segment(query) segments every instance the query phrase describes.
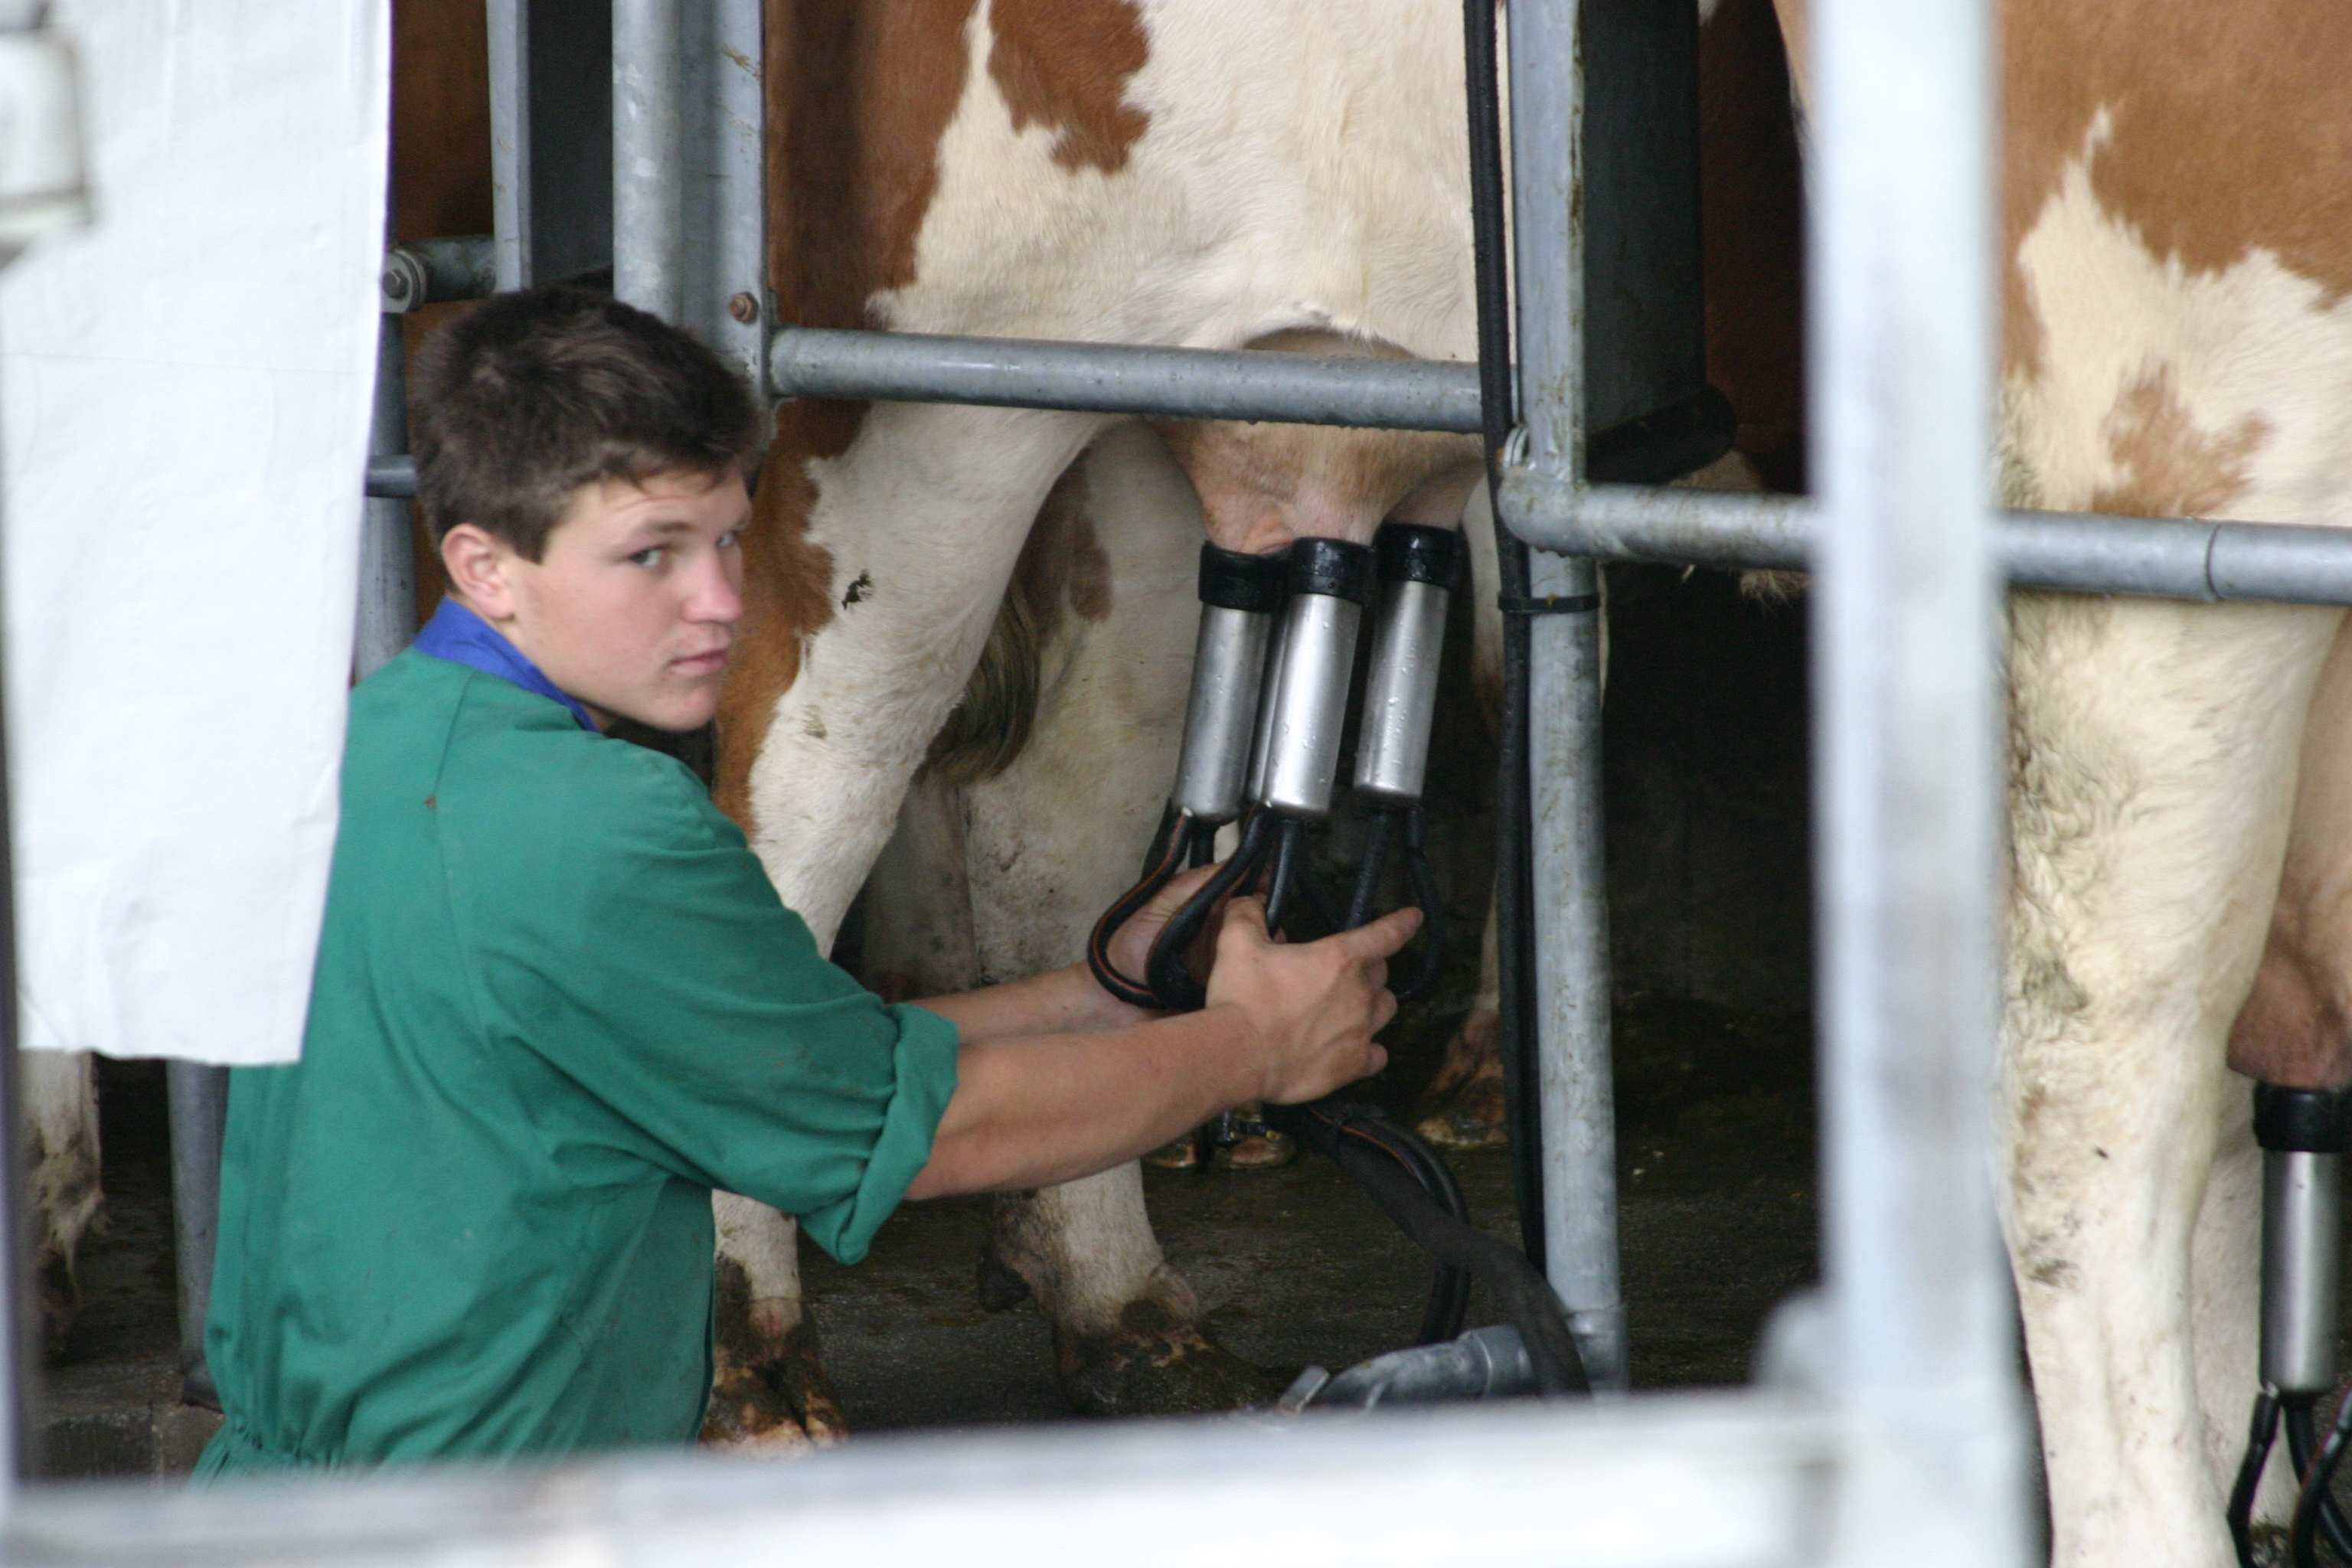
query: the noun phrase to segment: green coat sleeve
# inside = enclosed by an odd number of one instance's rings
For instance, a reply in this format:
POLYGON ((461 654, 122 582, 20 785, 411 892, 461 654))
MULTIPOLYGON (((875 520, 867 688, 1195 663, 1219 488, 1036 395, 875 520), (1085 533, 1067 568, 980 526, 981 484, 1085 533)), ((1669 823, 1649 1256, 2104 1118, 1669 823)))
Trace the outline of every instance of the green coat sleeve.
MULTIPOLYGON (((677 763, 614 741, 593 747, 593 768, 575 768, 544 792, 525 844, 507 847, 496 885, 472 879, 453 900, 478 959, 478 1006, 499 1046, 586 1094, 586 1126, 549 1128, 548 1137, 581 1137, 585 1165, 617 1149, 686 1180, 755 1197, 795 1216, 835 1258, 854 1263, 923 1166, 955 1080, 956 1031, 949 1021, 918 1007, 886 1005, 819 954, 805 923, 783 905, 740 834, 677 763)), ((579 1105, 577 1093, 549 1095, 551 1104, 579 1105)))

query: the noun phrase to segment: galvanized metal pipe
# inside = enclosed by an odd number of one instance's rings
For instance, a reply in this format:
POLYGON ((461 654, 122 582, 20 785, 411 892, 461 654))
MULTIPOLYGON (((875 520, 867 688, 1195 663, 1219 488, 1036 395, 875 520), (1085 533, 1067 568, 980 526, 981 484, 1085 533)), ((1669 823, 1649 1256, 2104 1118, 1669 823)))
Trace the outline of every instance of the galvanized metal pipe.
MULTIPOLYGON (((2204 602, 2239 601, 2352 605, 2352 529, 2315 525, 2011 510, 1992 517, 1990 537, 1995 568, 2012 586, 2087 594, 2117 594, 2204 602)), ((1506 513, 1531 544, 1609 559, 1654 561, 1735 569, 1808 569, 1817 547, 1822 509, 1810 498, 1603 485, 1572 488, 1522 462, 1509 468, 1504 485, 1506 513)))
POLYGON ((529 0, 485 0, 491 140, 494 287, 502 291, 523 288, 530 277, 528 240, 531 229, 530 124, 527 97, 529 58, 529 0))
POLYGON ((1265 1548, 1286 1556, 1385 1568, 1457 1561, 1500 1568, 1573 1563, 1586 1568, 1790 1568, 1812 1560, 1822 1540, 1836 1433, 1818 1407, 1786 1395, 1742 1392, 1667 1394, 1603 1409, 1537 1404, 1290 1421, 1131 1423, 925 1436, 882 1434, 781 1467, 720 1463, 686 1453, 635 1453, 547 1468, 449 1464, 242 1487, 159 1488, 152 1480, 79 1483, 29 1491, 12 1527, 0 1529, 0 1557, 16 1568, 84 1568, 94 1563, 215 1568, 250 1563, 667 1563, 773 1561, 785 1540, 795 1558, 929 1562, 971 1555, 976 1540, 1011 1543, 1042 1568, 1100 1563, 1107 1542, 1133 1568, 1172 1568, 1197 1562, 1202 1518, 1250 1518, 1265 1548))
POLYGON ((1826 1278, 1837 1357, 1835 1395, 1849 1419, 1856 1487, 1843 1504, 1837 1562, 1994 1565, 2024 1562, 2024 1495, 2010 1297, 1988 1181, 1988 1108, 1994 1024, 1998 730, 1993 661, 1985 656, 1998 592, 1985 492, 1991 390, 1990 26, 1983 0, 1824 0, 1816 16, 1810 360, 1817 394, 1813 470, 1822 502, 1813 623, 1826 1278))
POLYGON ((1372 1410, 1385 1406, 1469 1401, 1534 1394, 1538 1385, 1531 1360, 1517 1330, 1506 1324, 1476 1329, 1450 1341, 1382 1354, 1352 1366, 1321 1383, 1313 1394, 1309 1408, 1372 1410))
POLYGON ((698 0, 684 16, 679 163, 674 174, 683 202, 684 243, 679 322, 698 333, 761 393, 763 408, 769 327, 766 273, 762 62, 764 43, 762 0, 698 0))
POLYGON ((681 320, 686 229, 681 152, 683 0, 613 0, 612 23, 614 285, 615 297, 668 321, 681 320))
MULTIPOLYGON (((83 97, 68 40, 45 28, 47 6, 39 0, 15 0, 0 9, 0 107, 5 107, 9 141, 0 168, 0 268, 41 237, 86 224, 90 217, 85 174, 83 97)), ((9 740, 5 714, 0 714, 0 1530, 13 1529, 21 1517, 26 1495, 19 1485, 37 1457, 29 1420, 41 1363, 32 1346, 36 1313, 29 1287, 20 1066, 20 998, 16 947, 13 821, 6 779, 9 740)))
MULTIPOLYGON (((398 498, 373 496, 364 504, 359 569, 359 593, 353 655, 353 678, 362 679, 404 649, 414 636, 417 572, 409 501, 398 498)), ((370 459, 404 454, 407 447, 404 316, 388 313, 381 317, 373 420, 370 436, 370 459)))
MULTIPOLYGON (((1591 560, 1538 556, 1532 566, 1532 593, 1586 603, 1585 611, 1536 617, 1531 629, 1529 771, 1537 961, 1538 1092, 1543 1151, 1544 1226, 1547 1277, 1567 1309, 1595 1391, 1622 1391, 1630 1372, 1619 1274, 1610 981, 1600 756, 1600 656, 1596 573, 1591 560)), ((1582 73, 1578 0, 1517 0, 1507 8, 1519 395, 1527 461, 1573 486, 1582 480, 1585 435, 1583 209, 1580 201, 1582 73)))
POLYGON ((218 1396, 204 1356, 204 1333, 213 1275, 217 1226, 220 1160, 229 1085, 229 1069, 192 1061, 168 1062, 166 1075, 173 1185, 177 1310, 184 1399, 218 1408, 218 1396))
POLYGON ((1424 361, 1374 361, 1299 354, 788 328, 777 333, 770 349, 770 374, 778 396, 942 402, 1192 418, 1251 420, 1475 433, 1481 427, 1475 365, 1424 361))

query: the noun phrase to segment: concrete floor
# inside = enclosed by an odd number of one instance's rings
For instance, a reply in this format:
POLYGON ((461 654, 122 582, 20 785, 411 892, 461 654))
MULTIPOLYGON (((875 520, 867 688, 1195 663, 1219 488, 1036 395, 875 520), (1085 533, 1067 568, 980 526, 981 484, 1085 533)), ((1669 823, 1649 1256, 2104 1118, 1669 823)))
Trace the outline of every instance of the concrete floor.
MULTIPOLYGON (((1620 1016, 1623 1269, 1634 1377, 1645 1388, 1743 1382, 1761 1324, 1774 1303, 1814 1277, 1815 1255, 1808 1037, 1802 1020, 1765 1020, 1635 998, 1620 1016)), ((1312 1362, 1335 1369, 1410 1342, 1429 1281, 1428 1269, 1393 1227, 1328 1163, 1310 1155, 1280 1171, 1248 1174, 1148 1172, 1147 1186, 1157 1231, 1171 1261, 1195 1287, 1212 1333, 1234 1353, 1286 1375, 1312 1362)), ((828 1364, 854 1425, 868 1430, 1062 1419, 1047 1331, 1032 1306, 992 1317, 978 1306, 971 1281, 989 1214, 984 1201, 936 1203, 905 1211, 881 1232, 867 1260, 851 1269, 814 1256, 806 1269, 828 1364)), ((1475 1218, 1488 1231, 1517 1240, 1508 1165, 1497 1152, 1454 1158, 1475 1218)), ((1474 1296, 1471 1323, 1490 1321, 1474 1296)))

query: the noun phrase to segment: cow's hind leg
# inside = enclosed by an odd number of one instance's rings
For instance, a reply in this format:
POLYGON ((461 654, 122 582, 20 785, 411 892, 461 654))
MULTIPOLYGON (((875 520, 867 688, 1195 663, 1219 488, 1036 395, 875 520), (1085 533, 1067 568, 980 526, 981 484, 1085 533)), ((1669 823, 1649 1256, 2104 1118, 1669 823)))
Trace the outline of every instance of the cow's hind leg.
POLYGON ((1999 1195, 2022 1310, 2052 1496, 2054 1561, 2065 1567, 2228 1563, 2231 1555, 2221 1516, 2231 1445, 2252 1388, 2251 1324, 2210 1325, 2201 1366, 2191 1364, 2191 1252, 2203 1276, 2249 1268, 2248 1242, 2211 1225, 2195 1243, 2200 1205, 2244 1225, 2242 1158, 2228 1162, 2208 1194, 2220 1131, 2241 1091, 2223 1065, 2228 1031, 2252 984, 2280 881, 2305 712, 2337 620, 2335 613, 2021 597, 2013 610, 2011 735, 2013 882, 2002 1054, 1999 1195), (2200 1383, 2214 1392, 2234 1408, 2200 1412, 2200 1383))
MULTIPOLYGON (((963 836, 974 952, 982 977, 1003 978, 1061 966, 1083 951, 1090 926, 1135 877, 1173 779, 1196 629, 1200 513, 1190 489, 1152 431, 1131 424, 1108 430, 1054 488, 1016 573, 1016 588, 1038 633, 1034 718, 1025 747, 997 774, 964 790, 963 836)), ((1054 1328, 1059 1382, 1081 1412, 1127 1415, 1228 1408, 1267 1393, 1264 1376, 1201 1333, 1192 1289, 1167 1265, 1146 1213, 1140 1172, 1132 1164, 1076 1183, 1000 1198, 982 1285, 1001 1305, 1027 1287, 1054 1328)))
POLYGON ((80 1241, 96 1220, 101 1203, 99 1129, 93 1058, 88 1054, 34 1050, 21 1055, 23 1119, 37 1229, 35 1269, 45 1356, 52 1362, 60 1359, 80 1300, 75 1265, 80 1241))

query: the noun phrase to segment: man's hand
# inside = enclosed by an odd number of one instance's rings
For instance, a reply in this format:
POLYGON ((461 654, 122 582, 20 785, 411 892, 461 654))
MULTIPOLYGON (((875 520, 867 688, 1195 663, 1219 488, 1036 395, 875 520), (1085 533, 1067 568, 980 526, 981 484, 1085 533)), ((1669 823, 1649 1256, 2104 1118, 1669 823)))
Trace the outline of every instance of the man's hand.
POLYGON ((1262 901, 1252 898, 1231 900, 1216 942, 1216 959, 1207 984, 1209 1010, 1230 1009, 1259 1045, 1262 1077, 1255 1097, 1282 1104, 1311 1100, 1381 1069, 1388 1055, 1371 1037, 1394 1016, 1399 1004, 1386 988, 1387 960, 1411 939, 1422 921, 1419 910, 1404 908, 1351 931, 1307 943, 1280 943, 1267 934, 1262 901))

